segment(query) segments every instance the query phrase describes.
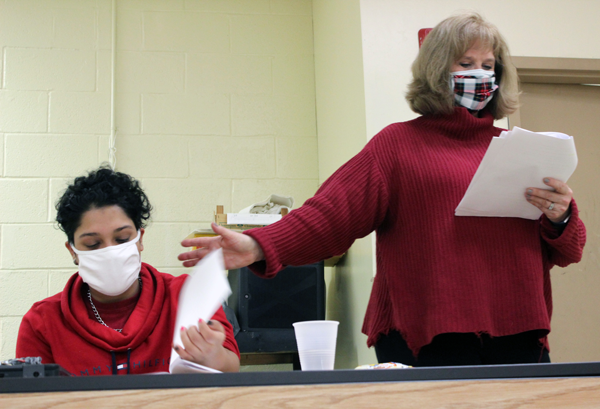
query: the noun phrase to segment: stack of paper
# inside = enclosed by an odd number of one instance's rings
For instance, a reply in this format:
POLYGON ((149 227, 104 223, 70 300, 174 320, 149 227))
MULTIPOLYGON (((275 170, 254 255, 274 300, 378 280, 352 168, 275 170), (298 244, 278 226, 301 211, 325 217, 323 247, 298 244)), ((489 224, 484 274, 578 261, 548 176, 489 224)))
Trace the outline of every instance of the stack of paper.
POLYGON ((240 213, 227 213, 227 224, 234 225, 238 224, 243 225, 268 225, 274 223, 278 221, 282 218, 281 214, 262 214, 240 213))
POLYGON ((185 374, 208 373, 220 373, 222 372, 190 361, 182 359, 179 355, 177 357, 171 360, 170 369, 170 374, 185 374))
POLYGON ((456 216, 516 217, 536 220, 543 213, 525 199, 526 189, 531 187, 551 190, 543 182, 543 178, 550 177, 566 182, 575 170, 577 163, 577 156, 573 137, 561 133, 547 132, 532 132, 514 126, 513 131, 503 131, 499 137, 493 138, 487 151, 464 196, 455 211, 456 216))

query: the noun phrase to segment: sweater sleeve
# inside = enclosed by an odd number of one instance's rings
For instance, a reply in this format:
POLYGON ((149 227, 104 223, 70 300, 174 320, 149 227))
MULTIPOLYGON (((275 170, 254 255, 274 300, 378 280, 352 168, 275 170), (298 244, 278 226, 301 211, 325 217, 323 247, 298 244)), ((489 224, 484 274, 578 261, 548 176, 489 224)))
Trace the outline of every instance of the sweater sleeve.
POLYGON ((343 254, 357 238, 366 236, 380 225, 384 219, 388 208, 389 195, 387 185, 379 164, 372 151, 374 144, 372 140, 365 148, 336 171, 321 187, 314 196, 305 202, 303 206, 293 211, 276 223, 265 227, 245 231, 261 245, 266 260, 249 266, 254 272, 265 277, 272 277, 287 265, 303 265, 313 263, 334 256, 343 254))
POLYGON ((18 332, 16 351, 16 358, 31 357, 41 357, 43 363, 55 363, 51 349, 49 344, 46 342, 41 330, 35 324, 36 321, 40 321, 36 317, 33 311, 30 310, 23 318, 18 332))
POLYGON ((571 214, 569 220, 564 228, 561 232, 555 228, 544 214, 541 219, 541 232, 542 240, 547 244, 548 250, 548 260, 551 264, 563 267, 581 260, 586 239, 586 230, 582 221, 579 217, 579 212, 574 199, 571 203, 571 214))

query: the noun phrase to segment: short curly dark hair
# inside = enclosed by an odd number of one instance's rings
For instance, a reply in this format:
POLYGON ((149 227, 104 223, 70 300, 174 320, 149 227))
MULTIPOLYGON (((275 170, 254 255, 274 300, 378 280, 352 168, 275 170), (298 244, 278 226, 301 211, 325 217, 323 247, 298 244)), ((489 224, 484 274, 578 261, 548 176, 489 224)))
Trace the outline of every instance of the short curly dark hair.
POLYGON ((97 169, 89 172, 87 176, 78 177, 69 185, 56 204, 57 215, 56 220, 60 229, 65 232, 71 244, 74 240, 74 233, 81 223, 81 219, 84 213, 91 209, 114 205, 118 205, 131 219, 138 230, 145 226, 150 217, 152 207, 139 182, 131 176, 124 173, 114 171, 107 166, 103 165, 97 169))

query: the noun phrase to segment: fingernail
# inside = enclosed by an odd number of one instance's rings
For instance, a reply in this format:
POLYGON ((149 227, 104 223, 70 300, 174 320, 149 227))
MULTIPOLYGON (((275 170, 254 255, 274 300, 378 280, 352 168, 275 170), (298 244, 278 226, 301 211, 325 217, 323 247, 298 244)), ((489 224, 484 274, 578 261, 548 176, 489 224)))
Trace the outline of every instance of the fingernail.
POLYGON ((532 193, 532 189, 528 189, 527 192, 527 193, 531 194, 532 193))
POLYGON ((526 198, 527 200, 531 200, 531 196, 529 195, 527 195, 526 198))
POLYGON ((178 351, 179 349, 178 345, 177 347, 176 345, 174 348, 175 351, 178 351))
POLYGON ((185 327, 183 325, 180 330, 181 331, 185 331, 185 327))
POLYGON ((203 322, 203 319, 200 318, 198 322, 201 323, 203 322))
POLYGON ((210 320, 208 321, 207 322, 208 325, 212 325, 212 321, 210 320))
POLYGON ((549 183, 550 182, 549 178, 545 178, 543 179, 544 183, 549 183))

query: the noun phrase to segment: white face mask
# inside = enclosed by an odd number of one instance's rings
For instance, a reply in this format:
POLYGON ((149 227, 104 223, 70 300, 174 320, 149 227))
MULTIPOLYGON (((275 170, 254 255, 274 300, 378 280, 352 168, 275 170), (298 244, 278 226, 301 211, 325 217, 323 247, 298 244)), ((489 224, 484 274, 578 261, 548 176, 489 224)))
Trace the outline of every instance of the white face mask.
POLYGON ((137 280, 141 267, 141 257, 136 245, 142 234, 138 231, 137 237, 129 242, 100 249, 88 251, 82 251, 78 250, 71 244, 72 249, 79 259, 79 274, 83 281, 98 292, 108 296, 116 296, 124 293, 137 280))

